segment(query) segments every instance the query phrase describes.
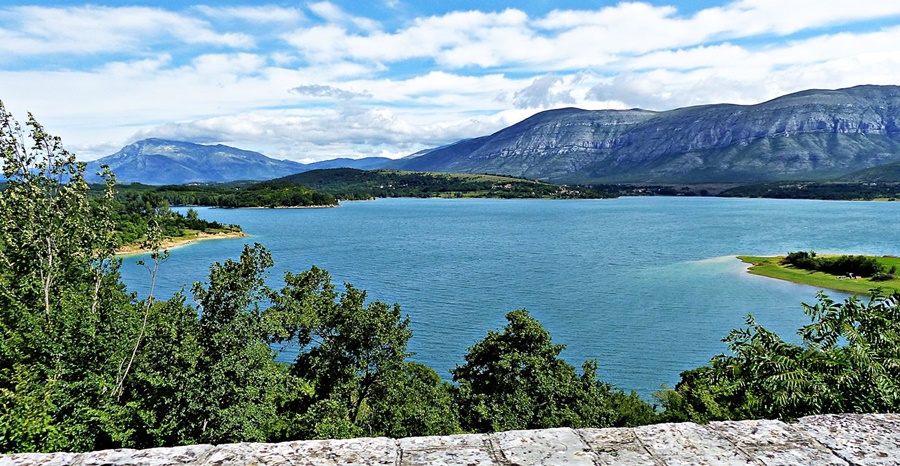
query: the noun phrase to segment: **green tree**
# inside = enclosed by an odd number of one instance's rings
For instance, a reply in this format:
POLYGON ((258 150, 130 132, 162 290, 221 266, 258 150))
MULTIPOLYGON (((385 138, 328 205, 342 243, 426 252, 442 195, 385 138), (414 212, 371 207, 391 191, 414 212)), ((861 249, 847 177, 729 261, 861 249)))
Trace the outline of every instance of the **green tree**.
POLYGON ((128 298, 118 281, 117 262, 112 259, 113 231, 108 202, 113 196, 114 179, 106 170, 106 188, 101 200, 91 201, 83 176, 84 166, 63 148, 59 138, 51 135, 29 114, 26 133, 0 102, 0 149, 7 186, 0 195, 0 384, 0 450, 86 449, 103 442, 103 437, 89 433, 102 430, 103 410, 115 385, 115 367, 127 350, 118 337, 131 331, 135 320, 128 298))
POLYGON ((181 292, 167 300, 157 300, 152 291, 159 265, 168 257, 159 247, 162 236, 201 220, 176 216, 156 193, 135 193, 116 206, 113 176, 106 170, 107 183, 99 198, 92 198, 83 177, 84 167, 31 117, 27 136, 0 103, 0 146, 6 185, 0 196, 0 451, 85 450, 124 447, 152 447, 203 442, 264 441, 278 438, 437 434, 459 431, 448 386, 431 370, 406 360, 410 329, 398 306, 366 301, 366 293, 346 284, 344 293, 337 294, 326 272, 318 269, 286 277, 286 286, 279 294, 264 283, 273 259, 261 245, 246 246, 239 259, 211 264, 208 281, 192 286, 194 308, 181 292), (114 222, 124 217, 136 239, 142 237, 151 247, 151 293, 140 301, 119 282, 114 222), (303 348, 295 365, 276 363, 271 343, 291 341, 303 348))
POLYGON ((200 424, 199 439, 204 442, 263 441, 268 438, 268 429, 275 423, 276 407, 274 395, 282 382, 284 372, 274 362, 275 353, 266 342, 269 335, 260 304, 270 293, 264 282, 267 269, 273 265, 271 255, 259 243, 251 247, 245 245, 239 261, 229 260, 211 265, 208 286, 198 283, 193 286, 194 299, 199 305, 199 337, 200 353, 195 372, 202 382, 204 393, 190 410, 200 424))
POLYGON ((369 432, 392 437, 404 437, 442 435, 461 433, 456 405, 453 397, 451 384, 442 380, 436 372, 431 368, 419 363, 408 361, 391 374, 389 382, 377 385, 374 389, 369 402, 370 414, 366 420, 369 432))
POLYGON ((345 437, 365 435, 424 435, 428 433, 451 433, 458 430, 451 415, 453 411, 446 385, 421 366, 406 361, 408 340, 411 336, 408 317, 402 317, 399 305, 388 305, 379 301, 366 302, 366 293, 346 283, 344 293, 337 293, 327 272, 313 266, 309 271, 285 276, 285 287, 271 298, 274 304, 268 314, 274 342, 292 342, 301 348, 290 372, 300 380, 301 393, 284 407, 287 414, 292 419, 282 437, 345 437))
POLYGON ((461 422, 464 429, 480 432, 560 427, 601 427, 651 422, 654 410, 634 396, 625 396, 610 385, 598 381, 596 361, 587 361, 582 367, 582 374, 578 375, 575 369, 558 356, 565 346, 552 343, 549 332, 525 310, 521 308, 506 315, 507 323, 502 332, 490 331, 485 338, 470 348, 465 357, 466 363, 451 371, 454 379, 459 384, 457 396, 461 422))
POLYGON ((673 392, 660 395, 668 419, 705 422, 722 419, 767 418, 792 419, 807 415, 830 413, 855 413, 894 412, 900 409, 900 314, 898 307, 900 294, 885 296, 875 293, 868 302, 852 297, 840 304, 820 294, 818 304, 802 306, 813 322, 798 331, 802 343, 798 345, 787 343, 748 317, 748 328, 733 330, 726 338, 731 354, 715 357, 708 367, 685 373, 673 392))

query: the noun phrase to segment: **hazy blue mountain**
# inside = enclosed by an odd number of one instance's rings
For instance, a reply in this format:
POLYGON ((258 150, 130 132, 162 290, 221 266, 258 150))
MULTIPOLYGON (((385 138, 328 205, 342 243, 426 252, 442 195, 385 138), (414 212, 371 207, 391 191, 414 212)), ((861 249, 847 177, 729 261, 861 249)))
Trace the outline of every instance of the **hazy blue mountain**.
POLYGON ((126 146, 116 153, 89 163, 87 172, 92 173, 98 170, 101 164, 108 164, 121 183, 137 182, 156 185, 169 184, 183 184, 195 182, 223 182, 241 180, 266 180, 299 172, 304 169, 304 165, 296 162, 272 159, 257 152, 243 150, 223 145, 204 145, 192 143, 159 139, 142 140, 126 146))
POLYGON ((116 153, 88 163, 88 173, 95 173, 103 163, 109 165, 119 181, 124 183, 137 182, 154 185, 191 183, 198 182, 225 182, 241 180, 268 180, 319 168, 347 167, 356 168, 379 168, 392 160, 387 158, 341 159, 306 164, 285 160, 276 160, 259 153, 222 145, 205 145, 160 139, 146 139, 126 146, 116 153))
POLYGON ((543 112, 491 135, 463 141, 397 162, 393 167, 411 170, 500 174, 562 182, 749 182, 792 179, 826 179, 881 165, 900 161, 900 86, 858 86, 840 90, 810 90, 788 95, 756 105, 706 105, 659 112, 636 109, 589 111, 571 108, 543 112))

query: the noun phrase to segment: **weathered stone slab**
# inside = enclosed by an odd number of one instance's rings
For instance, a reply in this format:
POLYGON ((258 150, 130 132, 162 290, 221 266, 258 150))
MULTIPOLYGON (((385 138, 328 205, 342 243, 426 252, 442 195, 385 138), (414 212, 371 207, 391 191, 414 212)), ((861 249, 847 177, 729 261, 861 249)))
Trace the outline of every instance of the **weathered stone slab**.
POLYGON ((21 465, 50 466, 74 465, 78 466, 117 465, 177 466, 196 462, 209 452, 216 448, 210 445, 194 445, 168 448, 157 448, 141 450, 126 449, 106 450, 81 454, 71 453, 0 455, 0 466, 17 466, 21 465))
POLYGON ((5 455, 0 455, 0 466, 61 466, 73 464, 80 455, 76 453, 29 453, 5 455))
POLYGON ((632 430, 627 428, 608 428, 606 429, 582 429, 578 430, 581 436, 603 464, 628 466, 629 465, 651 465, 658 464, 649 452, 637 438, 632 430))
POLYGON ((522 431, 509 431, 491 435, 507 461, 517 465, 535 465, 548 466, 553 465, 594 466, 596 457, 575 431, 568 428, 522 431))
POLYGON ((768 420, 751 420, 738 422, 716 422, 710 423, 709 428, 716 431, 758 461, 770 466, 782 465, 835 466, 847 466, 847 463, 835 455, 821 444, 797 429, 780 421, 768 420))
POLYGON ((398 461, 400 454, 396 441, 388 438, 364 438, 360 439, 336 440, 302 441, 290 442, 295 456, 291 457, 291 462, 286 464, 305 466, 395 466, 398 461))
POLYGON ((195 445, 169 448, 157 448, 141 450, 126 449, 110 450, 86 453, 76 460, 73 464, 80 466, 121 465, 130 465, 137 464, 149 466, 176 466, 194 462, 216 447, 209 445, 195 445))
POLYGON ((831 450, 839 457, 855 465, 900 465, 900 414, 870 414, 866 415, 844 414, 842 415, 827 415, 803 417, 794 426, 804 431, 831 450))
POLYGON ((159 466, 225 466, 229 465, 290 466, 421 466, 600 465, 778 465, 900 465, 900 415, 850 415, 809 416, 793 424, 771 421, 720 422, 704 426, 693 424, 665 424, 626 429, 557 429, 401 439, 373 438, 285 442, 276 444, 248 443, 213 446, 203 445, 141 450, 108 450, 81 454, 67 453, 0 455, 0 466, 99 466, 136 465, 159 466))
POLYGON ((491 466, 496 464, 486 435, 473 434, 469 435, 440 436, 436 437, 419 437, 400 439, 398 443, 401 450, 401 466, 424 466, 428 465, 441 466, 491 466))
POLYGON ((267 444, 259 443, 238 443, 236 444, 224 444, 217 447, 199 464, 206 465, 283 465, 306 464, 302 462, 305 458, 298 456, 290 443, 267 444))
POLYGON ((662 424, 639 427, 633 429, 636 436, 653 456, 667 466, 694 465, 753 465, 757 464, 735 445, 709 427, 691 423, 681 423, 679 424, 662 424))

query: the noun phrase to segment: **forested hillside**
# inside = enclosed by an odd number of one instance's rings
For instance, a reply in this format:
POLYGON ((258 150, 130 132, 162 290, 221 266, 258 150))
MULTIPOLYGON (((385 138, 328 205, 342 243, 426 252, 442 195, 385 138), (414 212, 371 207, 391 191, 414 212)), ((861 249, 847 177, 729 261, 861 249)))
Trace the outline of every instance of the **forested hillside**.
POLYGON ((354 200, 391 197, 479 197, 502 198, 600 198, 615 197, 605 192, 585 187, 571 187, 518 178, 491 175, 414 172, 408 172, 389 170, 374 170, 370 171, 346 168, 307 171, 274 180, 269 183, 289 183, 306 186, 332 195, 340 199, 354 200))
POLYGON ((229 208, 258 207, 327 207, 338 205, 335 197, 330 194, 317 191, 291 183, 268 181, 267 182, 200 185, 173 185, 153 186, 134 183, 125 185, 117 185, 118 198, 133 196, 154 196, 174 206, 207 206, 229 208))

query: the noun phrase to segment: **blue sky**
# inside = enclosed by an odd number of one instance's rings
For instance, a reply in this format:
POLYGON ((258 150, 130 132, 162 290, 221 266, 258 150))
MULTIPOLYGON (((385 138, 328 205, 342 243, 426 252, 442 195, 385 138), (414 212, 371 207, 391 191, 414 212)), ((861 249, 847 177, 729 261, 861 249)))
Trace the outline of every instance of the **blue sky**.
POLYGON ((337 157, 400 156, 460 139, 488 134, 543 110, 571 106, 590 109, 644 108, 658 110, 720 102, 751 104, 807 88, 837 88, 863 84, 900 84, 900 1, 850 2, 843 0, 696 0, 633 2, 587 1, 407 1, 403 0, 258 2, 224 0, 203 2, 55 1, 32 3, 0 1, 0 99, 21 121, 29 111, 84 161, 107 155, 128 143, 148 137, 226 144, 304 162, 337 157))

